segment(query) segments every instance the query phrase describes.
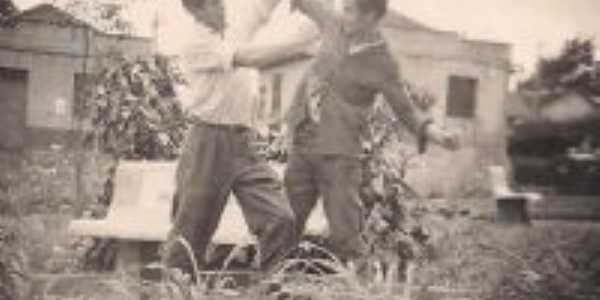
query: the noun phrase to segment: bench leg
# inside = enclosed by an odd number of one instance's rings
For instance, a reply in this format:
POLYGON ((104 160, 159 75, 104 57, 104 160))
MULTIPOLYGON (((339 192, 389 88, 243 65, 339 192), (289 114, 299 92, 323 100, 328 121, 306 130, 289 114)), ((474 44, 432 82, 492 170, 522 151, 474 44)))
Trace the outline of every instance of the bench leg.
POLYGON ((141 255, 141 247, 140 243, 124 241, 118 241, 118 247, 116 261, 116 271, 127 274, 128 276, 132 276, 132 279, 141 279, 142 260, 141 255))
MULTIPOLYGON (((118 241, 116 259, 116 272, 119 274, 124 274, 133 283, 141 283, 142 258, 141 255, 141 244, 134 242, 121 240, 118 241)), ((140 290, 135 288, 129 291, 135 293, 135 299, 141 299, 142 297, 140 290)))
MULTIPOLYGON (((141 287, 142 283, 146 280, 156 281, 160 280, 161 272, 154 270, 148 270, 146 267, 147 264, 153 262, 158 261, 158 250, 161 244, 157 242, 144 242, 124 241, 118 241, 118 245, 116 261, 116 272, 127 275, 132 282, 139 283, 141 287)), ((146 299, 147 295, 141 294, 141 288, 138 297, 140 299, 146 299)))
POLYGON ((508 199, 498 198, 496 201, 497 207, 496 218, 496 222, 503 224, 507 224, 526 225, 530 224, 530 218, 528 208, 528 203, 527 199, 523 198, 516 199, 512 198, 508 199))
POLYGON ((123 241, 119 241, 116 260, 117 264, 116 265, 117 271, 124 272, 134 276, 149 280, 157 280, 161 278, 145 269, 145 266, 150 263, 160 261, 160 258, 158 254, 160 243, 158 242, 143 242, 123 241))

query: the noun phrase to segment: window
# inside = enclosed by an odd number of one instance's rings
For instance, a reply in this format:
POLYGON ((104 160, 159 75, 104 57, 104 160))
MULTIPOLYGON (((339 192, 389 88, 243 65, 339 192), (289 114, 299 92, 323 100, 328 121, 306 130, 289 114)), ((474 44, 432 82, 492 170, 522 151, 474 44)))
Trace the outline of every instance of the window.
POLYGON ((447 115, 451 117, 464 118, 473 118, 475 115, 477 96, 478 80, 474 78, 461 76, 450 76, 448 85, 447 106, 447 115))
POLYGON ((89 86, 87 85, 91 83, 91 75, 82 73, 75 73, 74 78, 74 90, 73 113, 74 117, 79 118, 83 117, 86 107, 87 103, 86 99, 89 91, 88 90, 89 86))
POLYGON ((20 150, 26 144, 27 110, 27 103, 28 99, 27 95, 28 81, 28 72, 24 70, 3 68, 0 67, 0 150, 20 150))

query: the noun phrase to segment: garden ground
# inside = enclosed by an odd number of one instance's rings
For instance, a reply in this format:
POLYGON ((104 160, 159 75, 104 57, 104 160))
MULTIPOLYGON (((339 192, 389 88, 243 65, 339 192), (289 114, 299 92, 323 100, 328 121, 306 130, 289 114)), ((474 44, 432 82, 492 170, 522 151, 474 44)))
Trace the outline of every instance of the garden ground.
MULTIPOLYGON (((600 233, 600 224, 553 221, 536 222, 530 227, 511 227, 495 225, 485 221, 475 221, 465 218, 438 219, 430 220, 435 230, 434 237, 436 246, 428 260, 419 265, 415 273, 411 299, 434 299, 521 299, 534 300, 538 299, 583 300, 600 299, 600 242, 597 238, 600 233)), ((45 293, 56 298, 46 297, 46 299, 130 299, 135 288, 126 285, 121 278, 102 275, 82 276, 55 275, 54 287, 45 293), (63 282, 57 285, 58 279, 62 278, 63 282)), ((336 298, 336 291, 340 291, 340 285, 332 278, 328 290, 321 294, 326 297, 314 299, 363 299, 358 292, 353 296, 339 294, 336 298)), ((253 299, 257 297, 245 296, 242 290, 242 296, 214 296, 214 299, 253 299)), ((146 299, 162 300, 159 292, 146 299)), ((301 282, 291 281, 290 286, 298 286, 301 282)), ((373 291, 371 295, 375 296, 383 291, 373 291)))
MULTIPOLYGON (((414 276, 412 298, 417 300, 444 299, 440 294, 445 295, 447 299, 508 300, 518 299, 537 300, 575 300, 600 299, 600 238, 600 223, 553 221, 534 222, 530 227, 503 226, 473 217, 477 211, 490 211, 494 205, 488 198, 481 196, 470 199, 440 201, 440 205, 424 218, 432 246, 426 258, 420 260, 414 276)), ((7 258, 24 257, 25 272, 35 278, 29 299, 89 300, 100 299, 134 299, 138 287, 126 278, 104 273, 83 271, 81 263, 89 240, 73 239, 64 233, 69 220, 76 216, 77 207, 93 207, 95 195, 100 194, 106 171, 101 159, 96 157, 87 158, 83 170, 85 185, 83 189, 84 203, 79 205, 73 198, 73 156, 56 150, 44 152, 30 152, 17 161, 2 159, 3 170, 12 170, 3 174, 2 185, 3 210, 2 229, 2 265, 7 266, 7 258), (6 236, 13 231, 21 238, 17 242, 6 236)), ((320 299, 337 299, 335 293, 340 287, 336 281, 332 281, 328 291, 320 293, 320 299)), ((161 293, 153 292, 148 299, 161 299, 161 293)), ((382 294, 375 291, 370 295, 382 294)), ((300 285, 292 281, 291 285, 300 285)))

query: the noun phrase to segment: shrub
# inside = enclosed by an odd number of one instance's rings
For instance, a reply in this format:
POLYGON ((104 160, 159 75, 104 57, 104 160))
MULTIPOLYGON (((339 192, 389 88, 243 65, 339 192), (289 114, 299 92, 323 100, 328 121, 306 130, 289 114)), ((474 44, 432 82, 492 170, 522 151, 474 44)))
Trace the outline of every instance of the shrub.
POLYGON ((11 299, 15 300, 26 299, 31 287, 30 273, 27 267, 27 262, 23 244, 21 239, 22 235, 20 229, 22 225, 18 220, 11 218, 0 218, 0 299, 11 299))
POLYGON ((435 254, 429 262, 422 267, 417 277, 419 286, 440 286, 451 289, 468 289, 480 299, 500 300, 519 299, 597 299, 600 295, 600 253, 598 249, 598 241, 591 237, 599 233, 593 224, 559 222, 537 223, 532 227, 506 227, 488 223, 459 218, 450 220, 436 220, 436 237, 433 242, 435 254))

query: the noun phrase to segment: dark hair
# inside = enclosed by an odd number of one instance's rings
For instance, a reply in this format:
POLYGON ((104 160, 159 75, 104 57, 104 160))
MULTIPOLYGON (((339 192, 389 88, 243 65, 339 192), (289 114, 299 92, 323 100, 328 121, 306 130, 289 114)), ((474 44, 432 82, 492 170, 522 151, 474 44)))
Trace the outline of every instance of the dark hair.
POLYGON ((183 6, 188 12, 193 13, 194 13, 200 10, 203 10, 206 4, 206 0, 181 0, 183 6))
POLYGON ((183 6, 189 13, 193 15, 196 21, 204 24, 212 29, 217 32, 223 32, 225 25, 225 20, 224 7, 222 2, 223 0, 181 0, 183 6))
POLYGON ((388 5, 388 0, 353 0, 357 2, 356 3, 359 9, 365 13, 369 13, 371 12, 375 13, 376 17, 378 18, 382 18, 387 13, 388 5))

